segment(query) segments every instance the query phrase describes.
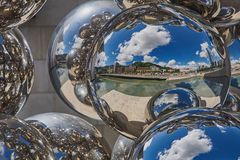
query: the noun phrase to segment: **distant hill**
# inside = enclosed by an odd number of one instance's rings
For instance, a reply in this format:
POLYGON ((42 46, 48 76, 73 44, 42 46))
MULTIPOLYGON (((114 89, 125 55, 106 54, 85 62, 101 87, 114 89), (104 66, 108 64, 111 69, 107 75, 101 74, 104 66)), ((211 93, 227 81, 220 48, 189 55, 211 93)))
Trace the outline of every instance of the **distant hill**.
POLYGON ((173 68, 158 65, 153 63, 147 62, 136 62, 132 65, 138 67, 146 67, 155 66, 162 69, 165 69, 168 70, 173 68))

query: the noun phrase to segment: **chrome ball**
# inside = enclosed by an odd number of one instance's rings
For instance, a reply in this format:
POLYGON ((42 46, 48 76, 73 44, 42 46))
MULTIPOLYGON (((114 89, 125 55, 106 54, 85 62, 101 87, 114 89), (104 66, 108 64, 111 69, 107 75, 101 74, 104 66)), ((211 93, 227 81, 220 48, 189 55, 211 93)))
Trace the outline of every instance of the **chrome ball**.
POLYGON ((195 15, 180 9, 167 5, 161 5, 156 6, 146 5, 137 7, 126 10, 116 16, 106 25, 95 39, 88 65, 89 75, 88 85, 89 95, 95 108, 99 115, 106 123, 119 131, 120 133, 132 138, 137 137, 142 133, 143 129, 147 124, 147 119, 145 111, 151 98, 168 89, 173 89, 180 86, 187 89, 191 88, 194 93, 201 101, 201 106, 209 108, 212 108, 223 104, 229 87, 230 79, 230 62, 226 48, 222 39, 219 35, 217 29, 213 27, 203 20, 200 21, 195 15))
POLYGON ((21 32, 17 29, 13 29, 13 30, 5 32, 0 34, 0 113, 14 115, 19 112, 25 103, 30 93, 33 84, 34 74, 34 65, 30 49, 24 37, 21 32))
POLYGON ((150 127, 144 132, 134 145, 134 149, 131 151, 129 159, 134 160, 140 160, 138 159, 147 160, 149 159, 154 160, 171 160, 175 159, 182 160, 205 159, 223 159, 234 160, 239 158, 240 152, 238 148, 240 143, 239 137, 240 133, 240 129, 239 127, 240 123, 239 119, 236 118, 229 114, 222 112, 214 110, 206 109, 190 109, 176 114, 169 118, 164 121, 157 121, 150 127))
POLYGON ((115 4, 114 2, 106 0, 101 0, 99 1, 92 1, 82 4, 69 13, 59 24, 54 33, 52 37, 52 40, 49 46, 50 46, 48 57, 49 61, 49 71, 52 83, 56 91, 63 101, 70 107, 77 111, 77 112, 94 119, 99 119, 99 118, 91 106, 86 86, 86 75, 85 75, 87 59, 89 55, 89 51, 91 47, 91 42, 103 25, 113 17, 113 15, 117 14, 120 10, 115 4))
POLYGON ((131 8, 137 6, 147 4, 155 4, 166 3, 175 6, 182 7, 188 9, 189 9, 190 12, 193 12, 199 14, 204 18, 206 19, 210 19, 215 17, 219 14, 220 10, 220 0, 115 0, 115 1, 121 9, 131 8))
POLYGON ((108 151, 108 147, 105 141, 99 131, 93 126, 87 122, 82 119, 75 116, 61 113, 44 113, 27 118, 26 121, 30 124, 36 128, 46 137, 52 148, 54 152, 56 160, 64 160, 62 159, 71 160, 69 159, 76 160, 80 159, 83 160, 103 160, 110 159, 108 151))
POLYGON ((8 160, 12 159, 17 160, 17 159, 26 160, 35 160, 39 159, 44 160, 54 160, 53 152, 50 145, 43 135, 36 129, 25 122, 15 117, 11 117, 6 115, 1 115, 0 118, 0 159, 3 160, 8 160))
POLYGON ((128 159, 128 155, 130 152, 134 143, 134 141, 123 136, 119 136, 117 140, 114 145, 112 152, 111 160, 124 160, 128 159))
POLYGON ((24 23, 32 18, 43 6, 47 0, 0 0, 0 31, 5 31, 18 26, 24 23))
POLYGON ((182 110, 190 108, 194 108, 199 107, 200 103, 201 104, 200 100, 193 91, 190 90, 185 88, 173 88, 175 89, 170 89, 162 92, 151 98, 148 104, 147 108, 146 113, 148 116, 146 117, 150 117, 149 122, 153 122, 162 116, 163 116, 166 114, 175 110, 182 110))

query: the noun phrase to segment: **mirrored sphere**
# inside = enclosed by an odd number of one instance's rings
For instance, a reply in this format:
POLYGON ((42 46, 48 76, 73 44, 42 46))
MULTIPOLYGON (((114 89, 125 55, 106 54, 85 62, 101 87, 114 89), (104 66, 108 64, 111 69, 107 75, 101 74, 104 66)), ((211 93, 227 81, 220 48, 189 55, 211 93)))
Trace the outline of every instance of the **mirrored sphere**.
POLYGON ((65 102, 72 108, 78 112, 87 116, 96 119, 100 119, 94 111, 92 107, 88 106, 90 103, 88 96, 85 80, 86 62, 89 52, 93 38, 106 22, 111 19, 112 16, 120 11, 120 10, 113 1, 103 0, 99 1, 92 1, 82 4, 78 7, 69 13, 60 23, 56 29, 52 37, 52 41, 49 46, 50 46, 49 53, 49 71, 52 83, 56 91, 64 102, 65 102))
POLYGON ((31 90, 33 83, 34 65, 30 49, 24 37, 21 32, 17 29, 13 29, 13 30, 5 32, 0 34, 0 113, 10 114, 11 115, 15 115, 22 108, 26 101, 31 90))
POLYGON ((240 135, 240 129, 239 127, 240 123, 239 119, 236 118, 229 114, 208 109, 194 109, 196 110, 191 109, 183 112, 178 113, 162 122, 157 121, 143 133, 141 137, 135 142, 134 148, 131 152, 129 159, 134 160, 195 160, 206 160, 215 159, 224 160, 222 159, 234 160, 239 159, 240 152, 239 148, 240 144, 240 139, 238 138, 240 135))
POLYGON ((85 160, 105 160, 110 159, 107 146, 105 141, 99 131, 93 126, 87 122, 82 119, 75 116, 61 113, 46 113, 37 115, 36 115, 26 119, 28 123, 37 128, 47 139, 52 147, 55 154, 55 159, 58 160, 80 160, 78 159, 85 160))
POLYGON ((173 88, 175 89, 171 89, 161 92, 153 97, 152 97, 148 103, 146 113, 150 119, 148 119, 149 122, 153 122, 159 118, 160 117, 173 111, 174 110, 183 110, 188 108, 199 107, 200 102, 198 98, 194 92, 188 89, 184 88, 173 88))
POLYGON ((116 17, 103 28, 101 34, 96 38, 89 64, 89 81, 88 85, 90 97, 96 110, 100 116, 105 122, 119 131, 123 134, 130 137, 138 137, 142 132, 147 120, 145 113, 148 104, 152 97, 156 96, 167 89, 172 89, 179 87, 192 90, 196 95, 201 103, 200 106, 212 108, 224 102, 229 87, 230 77, 230 61, 222 40, 215 28, 208 26, 206 22, 199 22, 194 14, 175 9, 170 6, 162 5, 155 6, 149 5, 144 5, 124 11, 116 17))
POLYGON ((19 119, 5 115, 0 114, 0 159, 3 160, 54 160, 52 149, 51 149, 50 145, 42 134, 36 129, 25 122, 19 119))
POLYGON ((207 19, 210 19, 217 16, 220 11, 220 1, 218 0, 115 0, 115 1, 121 9, 131 8, 132 7, 141 5, 146 4, 153 3, 158 4, 162 3, 166 3, 187 8, 195 12, 196 12, 202 16, 207 19))
POLYGON ((112 151, 112 153, 111 160, 127 160, 128 158, 128 154, 130 153, 130 149, 131 150, 134 143, 134 141, 123 136, 119 136, 117 140, 114 145, 114 147, 112 151))
POLYGON ((0 0, 0 31, 5 31, 18 26, 24 23, 29 20, 40 10, 47 0, 0 0))

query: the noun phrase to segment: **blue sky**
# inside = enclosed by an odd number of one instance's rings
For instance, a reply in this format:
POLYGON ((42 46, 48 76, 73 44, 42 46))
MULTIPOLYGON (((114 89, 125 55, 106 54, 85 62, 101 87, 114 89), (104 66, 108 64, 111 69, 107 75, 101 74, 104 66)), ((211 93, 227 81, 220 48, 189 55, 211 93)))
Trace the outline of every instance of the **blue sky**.
MULTIPOLYGON (((123 59, 127 56, 127 61, 120 61, 124 65, 128 65, 136 61, 150 62, 167 66, 170 61, 172 62, 171 65, 175 67, 184 66, 196 66, 200 64, 209 65, 209 61, 206 55, 206 48, 208 48, 213 52, 213 48, 209 38, 205 32, 197 32, 185 26, 174 26, 170 24, 166 24, 161 26, 157 26, 160 28, 146 31, 150 25, 139 23, 132 29, 122 29, 106 37, 104 47, 105 48, 104 53, 100 53, 98 58, 100 62, 99 66, 104 66, 113 64, 119 60, 119 55, 126 56, 121 58, 123 59), (146 52, 143 53, 137 52, 139 50, 134 50, 135 48, 131 46, 127 47, 132 42, 138 40, 138 46, 142 47, 145 45, 151 48, 151 44, 156 43, 159 41, 163 40, 165 38, 166 42, 159 42, 159 46, 158 44, 152 45, 152 50, 150 49, 148 53, 146 52), (121 47, 130 52, 127 53, 123 51, 121 53, 121 47), (142 34, 144 30, 147 37, 142 34), (161 33, 159 32, 165 33, 157 35, 154 33, 161 33), (149 32, 153 30, 155 32, 149 32), (156 41, 153 41, 155 37, 156 41), (130 47, 133 50, 129 50, 130 47), (136 35, 134 39, 134 34, 136 35), (170 36, 168 37, 163 37, 165 36, 170 36)), ((76 24, 67 25, 62 28, 63 36, 59 37, 59 41, 57 45, 60 50, 59 54, 68 53, 74 48, 80 47, 82 41, 78 36, 80 24, 74 23, 76 24)), ((237 39, 229 49, 229 52, 232 60, 239 60, 240 43, 237 39)), ((216 55, 215 58, 218 59, 216 55)))
POLYGON ((229 54, 232 61, 233 62, 235 60, 239 60, 240 56, 240 40, 235 40, 233 44, 232 45, 228 47, 229 54))
POLYGON ((165 159, 178 159, 178 158, 198 160, 208 160, 213 159, 224 160, 228 159, 229 160, 237 160, 240 156, 239 145, 240 141, 237 137, 239 136, 240 132, 239 128, 233 127, 215 126, 207 127, 200 129, 187 130, 185 127, 179 128, 172 133, 168 133, 165 131, 154 134, 154 137, 149 139, 146 142, 142 150, 144 154, 144 160, 150 159, 155 160, 165 159))
MULTIPOLYGON (((188 63, 193 61, 197 63, 199 62, 209 64, 209 60, 205 57, 202 57, 198 54, 203 50, 201 44, 207 43, 210 50, 212 49, 210 40, 205 32, 197 32, 185 26, 164 25, 159 27, 164 29, 160 29, 156 32, 166 32, 169 36, 169 40, 168 42, 160 45, 154 48, 148 53, 133 53, 134 55, 132 60, 130 60, 122 64, 128 65, 136 61, 144 61, 144 56, 146 55, 150 57, 155 57, 154 63, 164 62, 167 63, 172 60, 176 61, 176 65, 188 65, 188 63)), ((104 65, 111 65, 118 61, 118 57, 120 53, 127 54, 132 54, 130 53, 125 53, 121 52, 121 48, 119 45, 121 44, 122 48, 125 47, 125 49, 129 51, 125 46, 129 44, 133 36, 133 34, 137 34, 141 32, 149 26, 144 24, 138 24, 131 30, 127 29, 123 29, 110 35, 105 42, 105 56, 108 58, 104 65)), ((152 41, 151 36, 154 36, 155 33, 149 32, 150 36, 150 40, 145 37, 141 37, 143 38, 139 43, 141 48, 141 43, 145 43, 141 41, 152 41)), ((160 41, 162 39, 157 39, 160 41)), ((134 40, 137 41, 139 40, 134 40)))

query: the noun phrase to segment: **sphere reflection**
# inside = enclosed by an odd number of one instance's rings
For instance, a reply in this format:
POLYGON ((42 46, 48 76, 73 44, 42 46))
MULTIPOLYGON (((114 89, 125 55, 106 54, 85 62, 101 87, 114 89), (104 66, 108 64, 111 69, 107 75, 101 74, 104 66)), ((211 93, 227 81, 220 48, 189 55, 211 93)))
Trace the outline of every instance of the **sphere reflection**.
POLYGON ((180 0, 175 1, 177 0, 115 0, 119 7, 123 9, 141 5, 145 4, 154 3, 156 4, 165 3, 171 4, 175 6, 179 6, 187 8, 193 11, 194 12, 196 12, 206 19, 210 19, 217 16, 220 10, 220 1, 218 0, 180 0))
POLYGON ((221 9, 219 14, 215 18, 210 21, 216 25, 214 26, 221 27, 227 27, 235 25, 239 23, 240 23, 240 2, 235 0, 221 0, 221 9))
POLYGON ((0 0, 0 16, 1 14, 0 21, 0 31, 4 31, 20 25, 29 20, 40 10, 47 0, 4 0, 0 0))
POLYGON ((25 122, 19 119, 13 117, 2 115, 0 117, 0 159, 3 160, 15 160, 19 159, 24 160, 35 160, 39 159, 44 160, 54 160, 53 153, 49 144, 47 141, 40 132, 33 127, 32 127, 25 122))
POLYGON ((148 104, 147 113, 149 118, 151 118, 148 121, 152 122, 156 120, 160 117, 174 110, 181 110, 189 108, 198 107, 199 107, 200 102, 198 98, 193 91, 183 88, 173 88, 175 89, 170 89, 160 93, 155 96, 151 98, 148 104))
POLYGON ((116 6, 114 2, 106 0, 101 0, 99 1, 92 1, 82 4, 78 7, 69 13, 60 23, 53 34, 52 41, 50 45, 49 55, 49 71, 52 83, 56 91, 62 99, 65 102, 72 108, 78 112, 92 118, 99 119, 99 118, 92 108, 88 106, 90 104, 86 87, 85 80, 86 62, 89 52, 93 38, 106 22, 111 19, 112 16, 121 10, 116 6))
POLYGON ((107 149, 106 143, 100 133, 95 127, 83 120, 77 117, 70 115, 59 113, 44 113, 46 114, 41 114, 27 118, 27 122, 38 129, 47 139, 52 147, 54 151, 56 160, 79 160, 77 159, 86 160, 103 160, 110 159, 108 154, 107 149))
POLYGON ((192 90, 201 101, 201 106, 206 107, 214 107, 224 102, 229 87, 230 75, 230 65, 229 58, 224 47, 223 42, 216 29, 202 23, 198 21, 193 14, 172 8, 171 6, 161 5, 156 6, 146 5, 124 11, 116 17, 104 27, 93 48, 93 54, 89 62, 90 77, 89 78, 89 94, 95 108, 101 117, 108 124, 127 136, 131 135, 136 137, 140 135, 147 119, 144 114, 148 103, 151 98, 167 89, 171 89, 176 87, 180 87, 192 90), (104 106, 100 101, 105 101, 104 106))
POLYGON ((32 57, 30 49, 25 39, 21 33, 18 29, 15 29, 10 31, 0 34, 0 53, 1 51, 0 58, 0 113, 15 115, 22 107, 25 103, 27 98, 30 93, 33 83, 33 78, 34 66, 32 57))
POLYGON ((181 112, 176 115, 171 117, 162 123, 158 121, 151 126, 138 140, 133 149, 130 155, 130 159, 133 160, 139 159, 146 160, 150 159, 153 160, 171 160, 176 159, 180 160, 207 159, 225 159, 232 160, 239 159, 240 152, 238 148, 240 143, 239 137, 240 133, 240 121, 234 117, 226 113, 219 112, 214 110, 201 110, 195 109, 197 110, 189 110, 181 112))
POLYGON ((111 160, 124 160, 128 159, 128 154, 129 154, 132 147, 134 143, 134 141, 123 136, 119 136, 116 142, 115 143, 112 153, 111 160))
POLYGON ((239 114, 240 110, 240 101, 239 96, 235 93, 229 92, 227 96, 226 100, 222 108, 224 111, 235 114, 239 114))

